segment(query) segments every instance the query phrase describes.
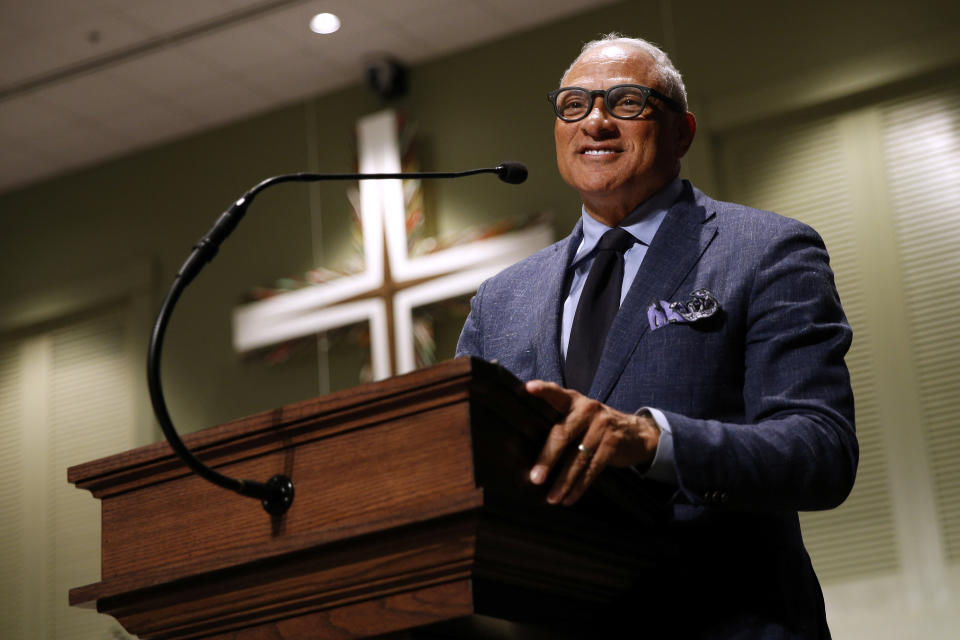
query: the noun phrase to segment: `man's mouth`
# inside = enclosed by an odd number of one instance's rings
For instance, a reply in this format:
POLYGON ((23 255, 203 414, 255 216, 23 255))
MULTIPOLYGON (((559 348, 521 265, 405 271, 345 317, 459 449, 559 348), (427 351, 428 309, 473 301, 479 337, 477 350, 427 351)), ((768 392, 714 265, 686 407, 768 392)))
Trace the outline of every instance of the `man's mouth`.
POLYGON ((619 152, 612 149, 586 149, 580 152, 584 155, 597 156, 612 155, 619 152))

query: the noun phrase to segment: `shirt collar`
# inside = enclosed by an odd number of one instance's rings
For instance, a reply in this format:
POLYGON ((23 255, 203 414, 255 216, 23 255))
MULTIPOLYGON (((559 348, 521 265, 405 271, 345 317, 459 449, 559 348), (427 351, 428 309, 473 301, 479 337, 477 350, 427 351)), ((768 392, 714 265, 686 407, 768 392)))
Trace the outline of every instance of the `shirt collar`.
MULTIPOLYGON (((649 245, 672 204, 679 198, 683 187, 682 180, 678 177, 631 212, 619 226, 645 244, 649 245)), ((584 207, 582 207, 582 224, 583 238, 571 266, 575 265, 593 252, 602 235, 611 228, 589 215, 584 207)))

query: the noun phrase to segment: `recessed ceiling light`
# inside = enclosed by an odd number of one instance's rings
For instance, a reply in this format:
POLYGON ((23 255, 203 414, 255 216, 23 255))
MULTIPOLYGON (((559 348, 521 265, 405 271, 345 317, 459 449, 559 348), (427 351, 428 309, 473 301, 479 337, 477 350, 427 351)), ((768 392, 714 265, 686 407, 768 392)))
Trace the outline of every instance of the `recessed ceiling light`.
POLYGON ((312 18, 310 22, 310 29, 314 32, 320 34, 330 34, 338 31, 341 25, 340 19, 335 15, 331 13, 319 13, 312 18))

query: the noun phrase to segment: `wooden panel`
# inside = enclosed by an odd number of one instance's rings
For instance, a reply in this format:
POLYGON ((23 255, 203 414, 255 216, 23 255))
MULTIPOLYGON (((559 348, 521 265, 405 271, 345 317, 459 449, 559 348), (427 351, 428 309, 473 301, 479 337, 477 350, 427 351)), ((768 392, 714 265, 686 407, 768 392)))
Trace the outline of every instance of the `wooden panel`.
POLYGON ((472 603, 470 581, 462 580, 387 597, 379 601, 368 601, 351 604, 332 612, 317 612, 285 619, 259 627, 215 636, 208 640, 301 640, 305 638, 342 638, 369 637, 427 625, 439 619, 455 618, 470 610, 472 603))
POLYGON ((104 549, 103 578, 111 578, 130 572, 142 573, 175 565, 187 573, 213 569, 319 543, 315 533, 322 530, 325 541, 334 541, 347 532, 354 534, 365 523, 400 524, 432 502, 444 502, 475 491, 465 409, 463 404, 443 407, 419 414, 416 420, 395 420, 363 426, 339 434, 334 448, 331 437, 293 438, 294 444, 264 455, 225 465, 219 469, 232 477, 265 479, 284 472, 295 482, 296 495, 292 506, 281 520, 273 520, 256 501, 221 489, 192 474, 104 500, 103 530, 114 531, 110 546, 104 549), (157 519, 157 513, 176 514, 177 518, 157 519), (438 476, 447 479, 442 486, 433 481, 438 476))
MULTIPOLYGON (((274 560, 268 564, 248 565, 185 581, 174 590, 162 588, 140 590, 101 600, 99 607, 115 616, 129 629, 146 638, 176 637, 191 638, 211 633, 246 628, 254 620, 259 624, 318 613, 329 622, 336 619, 342 631, 358 633, 371 625, 369 621, 354 618, 351 612, 366 610, 356 605, 378 601, 376 607, 386 612, 405 599, 418 600, 417 593, 444 585, 468 580, 475 548, 474 518, 459 518, 438 527, 411 527, 395 530, 391 534, 356 539, 337 546, 311 550, 274 560)), ((459 599, 409 613, 405 618, 417 616, 417 625, 472 613, 472 600, 459 599)), ((379 633, 402 628, 379 621, 379 633)))

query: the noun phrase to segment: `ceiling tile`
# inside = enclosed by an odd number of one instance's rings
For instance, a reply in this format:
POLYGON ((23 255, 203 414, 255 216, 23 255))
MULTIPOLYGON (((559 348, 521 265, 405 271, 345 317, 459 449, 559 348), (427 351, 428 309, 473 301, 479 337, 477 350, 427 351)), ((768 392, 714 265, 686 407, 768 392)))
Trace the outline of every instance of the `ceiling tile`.
POLYGON ((137 24, 155 34, 175 32, 204 23, 223 18, 247 6, 259 3, 263 0, 234 1, 224 2, 220 0, 111 0, 108 4, 111 11, 117 15, 137 24))
POLYGON ((91 8, 98 8, 95 4, 90 7, 86 6, 82 3, 66 3, 55 0, 32 0, 28 2, 21 2, 6 0, 0 3, 0 21, 19 31, 34 34, 42 32, 55 32, 83 17, 91 13, 91 8))
MULTIPOLYGON (((593 0, 586 2, 579 0, 553 0, 550 5, 549 16, 544 21, 544 7, 538 2, 518 2, 514 0, 473 0, 476 4, 480 5, 495 15, 501 16, 505 24, 509 23, 516 28, 524 28, 563 18, 577 13, 596 9, 601 6, 615 3, 620 0, 593 0)), ((584 38, 592 38, 591 34, 586 34, 584 38)))
POLYGON ((37 46, 35 34, 22 31, 0 19, 0 54, 0 91, 26 78, 33 77, 55 67, 62 62, 63 56, 56 48, 37 46))
POLYGON ((0 135, 0 148, 10 151, 0 154, 0 191, 13 186, 28 183, 41 177, 55 173, 60 170, 62 165, 60 160, 56 160, 32 147, 29 142, 0 135))
POLYGON ((150 30, 107 12, 78 16, 69 23, 58 29, 53 35, 58 41, 61 50, 73 60, 77 60, 101 56, 136 44, 153 35, 150 30))
POLYGON ((109 69, 110 74, 134 86, 140 87, 145 94, 152 95, 166 95, 177 96, 180 92, 202 86, 224 82, 223 70, 181 47, 158 50, 151 54, 137 57, 116 65, 109 69))
POLYGON ((243 115, 256 113, 270 106, 272 101, 253 88, 237 82, 226 83, 195 88, 177 95, 175 99, 177 105, 184 111, 206 122, 214 122, 218 120, 226 122, 243 115))
POLYGON ((63 111, 74 115, 95 117, 98 113, 113 113, 127 110, 141 101, 141 89, 108 70, 66 80, 48 88, 38 91, 38 95, 46 102, 56 106, 63 111))
POLYGON ((47 132, 59 129, 64 121, 72 119, 72 114, 58 106, 46 100, 40 95, 34 93, 0 102, 0 135, 28 138, 42 136, 47 132))
POLYGON ((494 38, 505 26, 489 12, 484 10, 476 5, 463 3, 454 9, 436 10, 424 10, 417 13, 406 14, 397 24, 398 28, 417 39, 430 41, 435 49, 449 51, 459 49, 494 38))
POLYGON ((39 151, 54 158, 66 161, 79 157, 77 152, 82 150, 86 154, 96 153, 103 145, 103 139, 112 137, 111 133, 105 131, 97 126, 85 122, 83 127, 74 122, 64 122, 56 128, 47 131, 46 135, 34 137, 31 141, 32 145, 39 151))
POLYGON ((263 19, 264 24, 298 48, 321 61, 330 60, 345 68, 362 70, 364 58, 374 53, 388 52, 398 55, 397 50, 409 48, 411 43, 405 41, 403 33, 397 33, 394 23, 387 19, 401 2, 380 3, 373 9, 356 0, 348 2, 325 3, 322 8, 337 14, 342 22, 341 30, 333 34, 325 35, 315 34, 309 30, 309 19, 319 10, 316 5, 292 7, 263 19))
POLYGON ((277 57, 290 48, 282 36, 264 28, 258 21, 235 26, 201 37, 182 45, 182 49, 197 58, 208 62, 219 68, 233 72, 237 75, 242 75, 252 64, 262 60, 277 57))
POLYGON ((82 62, 93 60, 125 48, 143 40, 147 34, 144 30, 121 21, 108 13, 90 16, 78 15, 69 23, 55 29, 51 28, 40 31, 23 31, 11 42, 4 42, 2 58, 11 58, 3 67, 3 85, 7 85, 57 71, 82 62))
POLYGON ((348 70, 334 63, 312 59, 309 55, 294 53, 294 54, 262 61, 254 64, 246 70, 244 83, 279 102, 286 102, 312 95, 336 85, 342 86, 360 80, 360 75, 353 70, 348 70))

